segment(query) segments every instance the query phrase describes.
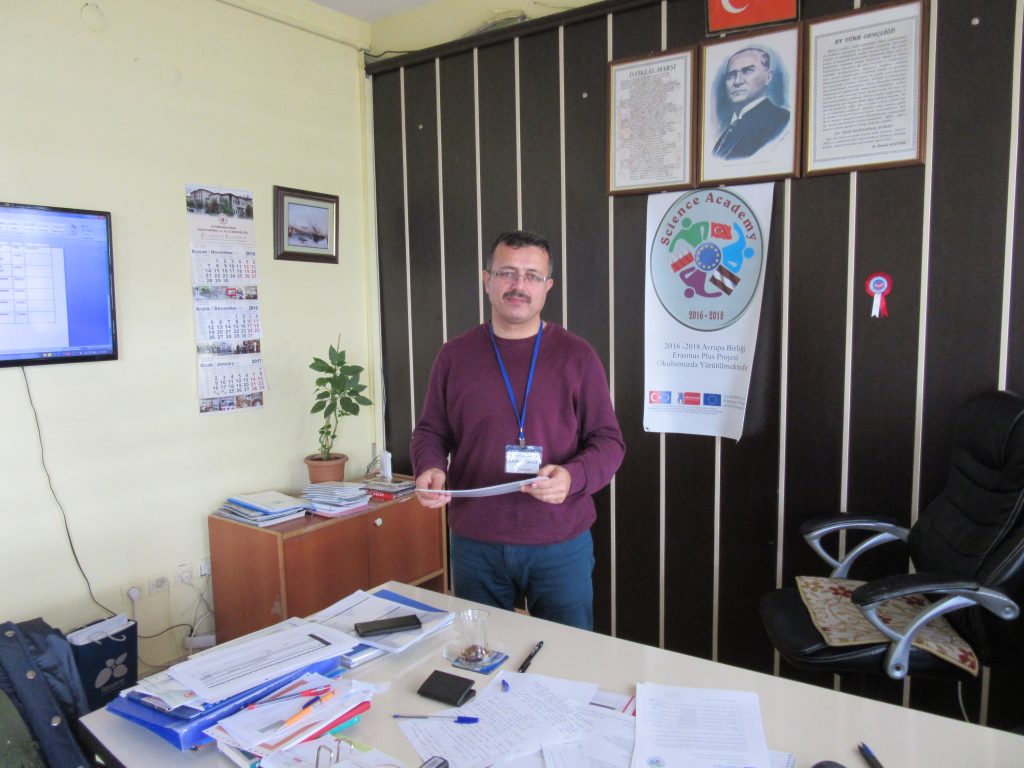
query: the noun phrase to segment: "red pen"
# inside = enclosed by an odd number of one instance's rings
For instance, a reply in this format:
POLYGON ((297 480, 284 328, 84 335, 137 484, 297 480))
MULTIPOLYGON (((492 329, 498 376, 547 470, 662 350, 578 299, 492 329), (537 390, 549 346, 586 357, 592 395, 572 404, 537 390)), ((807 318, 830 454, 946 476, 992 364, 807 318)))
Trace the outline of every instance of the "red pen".
POLYGON ((312 733, 304 737, 301 741, 308 741, 317 738, 340 725, 370 709, 371 705, 371 701, 364 701, 344 713, 327 724, 319 728, 312 733))
POLYGON ((252 703, 247 706, 247 709, 253 709, 265 705, 301 697, 318 696, 326 693, 331 690, 331 685, 326 685, 315 688, 307 689, 303 691, 287 695, 252 703))

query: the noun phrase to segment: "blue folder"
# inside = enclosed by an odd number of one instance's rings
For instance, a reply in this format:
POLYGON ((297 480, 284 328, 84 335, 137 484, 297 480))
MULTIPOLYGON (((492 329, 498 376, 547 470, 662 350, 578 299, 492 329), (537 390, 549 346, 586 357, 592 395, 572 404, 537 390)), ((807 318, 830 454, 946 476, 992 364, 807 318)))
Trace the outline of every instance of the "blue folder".
POLYGON ((314 672, 326 675, 337 669, 337 658, 321 661, 268 682, 211 706, 188 719, 159 711, 125 696, 119 696, 105 706, 108 711, 144 727, 182 751, 212 742, 212 738, 203 733, 204 729, 237 712, 250 703, 259 699, 286 685, 304 674, 314 672))
POLYGON ((420 602, 393 591, 386 589, 381 589, 370 594, 372 594, 378 597, 391 600, 416 609, 434 612, 445 612, 443 609, 420 602))

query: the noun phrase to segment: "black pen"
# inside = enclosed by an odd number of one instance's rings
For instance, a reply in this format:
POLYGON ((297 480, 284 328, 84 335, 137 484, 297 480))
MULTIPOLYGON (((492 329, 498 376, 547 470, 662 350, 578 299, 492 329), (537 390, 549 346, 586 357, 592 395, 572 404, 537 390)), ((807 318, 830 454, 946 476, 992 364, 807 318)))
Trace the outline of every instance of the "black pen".
POLYGON ((871 749, 864 743, 860 743, 858 746, 858 750, 865 761, 871 768, 884 768, 871 749))
POLYGON ((519 667, 518 672, 522 673, 527 671, 533 659, 543 646, 545 641, 539 641, 519 667))

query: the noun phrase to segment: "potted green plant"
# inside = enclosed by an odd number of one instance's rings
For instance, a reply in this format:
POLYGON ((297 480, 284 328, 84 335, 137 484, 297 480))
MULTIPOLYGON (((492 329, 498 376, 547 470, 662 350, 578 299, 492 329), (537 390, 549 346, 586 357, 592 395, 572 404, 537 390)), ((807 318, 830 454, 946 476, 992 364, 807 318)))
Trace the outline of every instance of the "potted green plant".
POLYGON ((372 405, 372 401, 362 394, 367 387, 359 382, 364 367, 346 364, 346 352, 331 345, 327 359, 315 357, 309 367, 320 375, 315 379, 314 402, 310 414, 322 413, 324 420, 318 432, 319 451, 305 458, 311 483, 344 479, 344 471, 348 456, 332 452, 341 416, 358 415, 360 406, 372 405))

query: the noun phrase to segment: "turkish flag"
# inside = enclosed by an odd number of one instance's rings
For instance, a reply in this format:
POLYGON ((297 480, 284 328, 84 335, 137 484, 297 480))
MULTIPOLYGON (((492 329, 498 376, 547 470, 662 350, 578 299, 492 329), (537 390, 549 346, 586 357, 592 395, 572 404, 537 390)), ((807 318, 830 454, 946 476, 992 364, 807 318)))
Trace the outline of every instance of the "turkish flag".
POLYGON ((717 32, 789 20, 797 18, 797 0, 708 0, 708 33, 717 32))
POLYGON ((717 239, 728 240, 732 239, 732 228, 727 224, 712 222, 710 230, 710 236, 717 239))

